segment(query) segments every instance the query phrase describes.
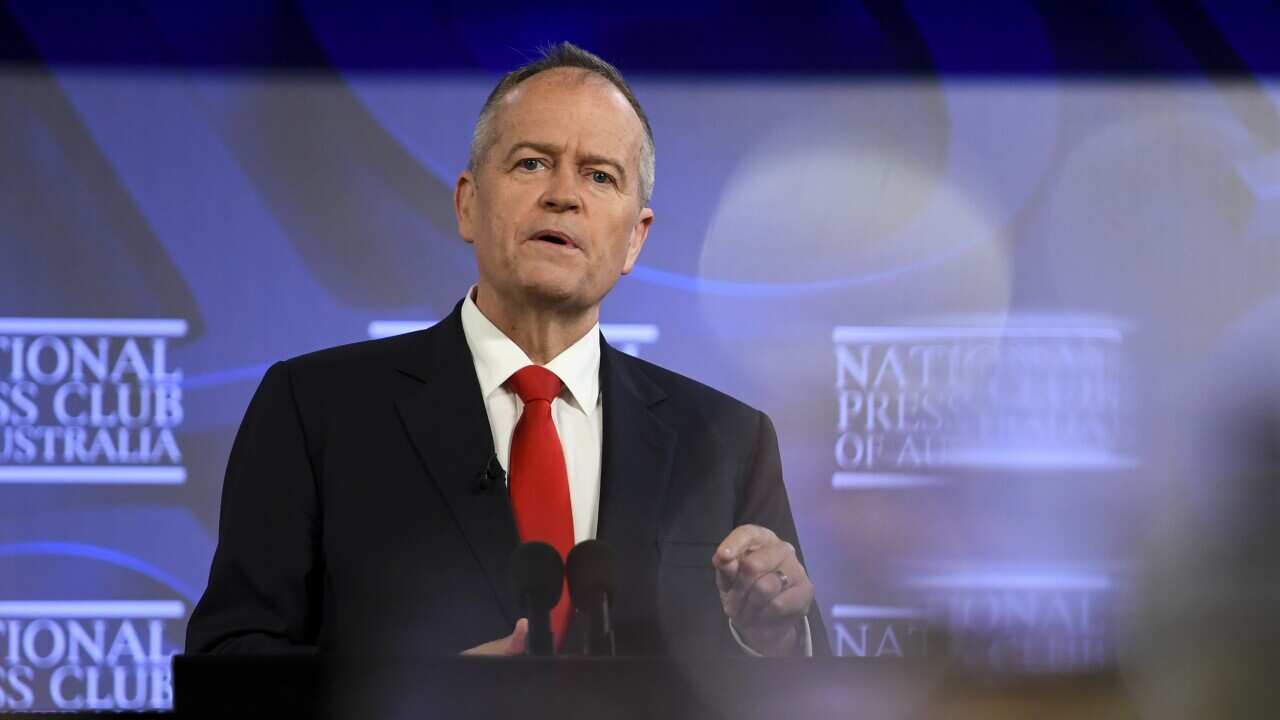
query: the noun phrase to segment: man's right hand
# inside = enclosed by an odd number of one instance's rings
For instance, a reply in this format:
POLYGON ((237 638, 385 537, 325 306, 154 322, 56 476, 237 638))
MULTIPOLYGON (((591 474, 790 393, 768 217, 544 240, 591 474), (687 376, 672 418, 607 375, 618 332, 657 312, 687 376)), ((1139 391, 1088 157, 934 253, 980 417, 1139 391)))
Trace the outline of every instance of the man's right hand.
POLYGON ((513 656, 525 654, 528 625, 527 619, 521 618, 517 622, 511 634, 501 639, 490 641, 464 651, 460 654, 469 655, 513 656))

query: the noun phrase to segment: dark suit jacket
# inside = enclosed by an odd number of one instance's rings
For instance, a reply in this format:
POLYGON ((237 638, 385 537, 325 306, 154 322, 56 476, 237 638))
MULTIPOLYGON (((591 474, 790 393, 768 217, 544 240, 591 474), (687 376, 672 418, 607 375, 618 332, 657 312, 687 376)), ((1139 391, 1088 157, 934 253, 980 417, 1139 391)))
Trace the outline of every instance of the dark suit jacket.
MULTIPOLYGON (((494 453, 491 433, 458 307, 444 321, 425 331, 321 351, 273 365, 257 390, 235 440, 224 482, 218 544, 206 592, 190 616, 187 653, 363 652, 449 654, 508 635, 521 611, 509 579, 508 562, 519 540, 504 484, 476 482, 494 453)), ((738 652, 721 609, 710 559, 719 542, 738 524, 759 523, 799 547, 783 483, 775 430, 766 415, 704 385, 619 352, 602 341, 601 376, 604 438, 597 538, 613 546, 618 563, 618 591, 612 614, 619 654, 738 652)), ((830 654, 816 602, 809 618, 816 654, 830 654)))

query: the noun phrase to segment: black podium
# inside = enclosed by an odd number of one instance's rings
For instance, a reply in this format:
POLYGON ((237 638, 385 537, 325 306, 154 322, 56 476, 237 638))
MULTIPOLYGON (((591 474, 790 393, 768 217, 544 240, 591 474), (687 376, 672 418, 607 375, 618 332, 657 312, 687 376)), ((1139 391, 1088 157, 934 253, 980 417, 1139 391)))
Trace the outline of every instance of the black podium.
POLYGON ((946 718, 950 720, 1021 718, 1137 718, 1121 676, 1111 670, 1067 675, 972 675, 942 662, 844 658, 808 659, 713 658, 493 658, 449 657, 406 660, 294 657, 177 657, 173 666, 177 717, 406 719, 499 718, 506 720, 630 719, 793 720, 844 718, 946 718))
POLYGON ((455 718, 554 719, 579 718, 780 718, 887 717, 892 705, 920 698, 922 674, 908 664, 861 661, 854 659, 666 658, 492 658, 462 657, 415 659, 411 661, 297 656, 281 657, 223 657, 177 656, 174 663, 175 709, 179 717, 455 718))

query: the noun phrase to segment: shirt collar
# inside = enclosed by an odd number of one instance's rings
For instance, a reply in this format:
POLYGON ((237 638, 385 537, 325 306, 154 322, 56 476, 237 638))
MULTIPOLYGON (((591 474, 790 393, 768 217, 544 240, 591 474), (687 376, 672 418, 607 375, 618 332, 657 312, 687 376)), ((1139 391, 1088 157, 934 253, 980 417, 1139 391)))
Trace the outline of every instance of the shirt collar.
MULTIPOLYGON (((533 363, 525 353, 481 312, 472 298, 474 287, 466 293, 461 312, 461 319, 465 338, 471 352, 483 397, 487 399, 516 371, 533 363)), ((598 322, 581 338, 567 348, 544 366, 562 380, 574 403, 588 415, 595 411, 599 396, 600 342, 600 328, 598 322)))

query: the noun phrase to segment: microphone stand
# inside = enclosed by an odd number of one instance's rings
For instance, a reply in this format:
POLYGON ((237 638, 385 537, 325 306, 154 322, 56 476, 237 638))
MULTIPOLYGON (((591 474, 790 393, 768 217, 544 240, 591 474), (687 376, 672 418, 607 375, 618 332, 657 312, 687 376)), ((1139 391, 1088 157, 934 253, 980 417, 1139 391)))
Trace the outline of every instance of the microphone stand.
POLYGON ((553 656, 555 652, 554 641, 550 618, 551 614, 550 609, 543 609, 535 607, 531 594, 526 593, 524 600, 525 607, 529 608, 528 617, 528 632, 526 646, 526 655, 533 656, 553 656))
POLYGON ((611 623, 609 600, 606 592, 592 593, 585 614, 587 618, 587 627, 583 637, 582 654, 588 656, 605 656, 612 657, 616 656, 615 639, 611 623))

